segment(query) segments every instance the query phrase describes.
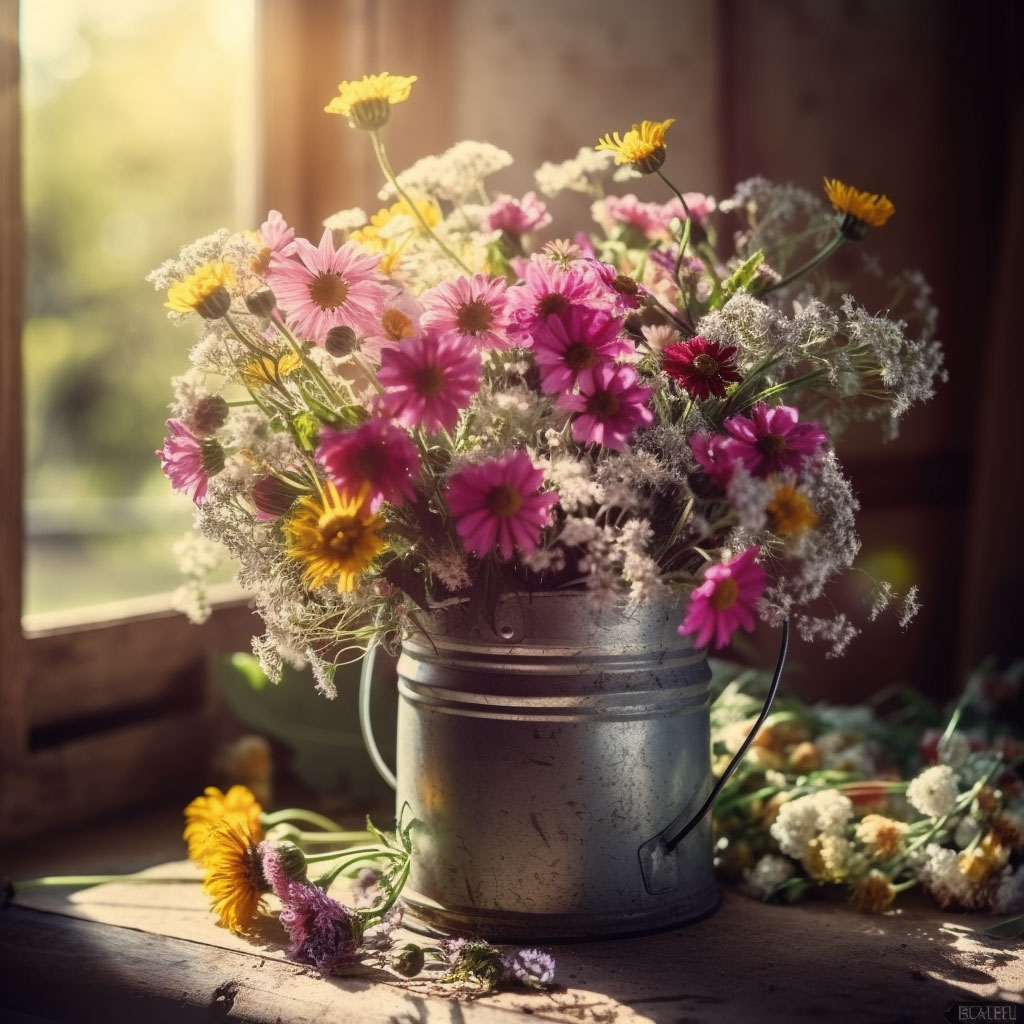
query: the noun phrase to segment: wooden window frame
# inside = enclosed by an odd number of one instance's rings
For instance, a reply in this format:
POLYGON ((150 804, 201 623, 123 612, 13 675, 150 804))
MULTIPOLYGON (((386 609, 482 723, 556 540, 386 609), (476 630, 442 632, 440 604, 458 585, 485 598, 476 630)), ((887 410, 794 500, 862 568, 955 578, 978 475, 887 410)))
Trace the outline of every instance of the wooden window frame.
MULTIPOLYGON (((261 626, 244 601, 224 600, 201 628, 191 624, 163 598, 130 601, 48 618, 61 621, 28 631, 23 624, 23 440, 22 363, 24 220, 21 195, 18 0, 0 0, 0 437, 0 817, 0 842, 124 811, 163 797, 184 797, 207 783, 220 706, 213 672, 217 655, 246 648, 261 626)), ((332 209, 367 203, 380 184, 367 141, 350 132, 326 130, 322 109, 343 76, 354 77, 388 66, 433 78, 431 112, 418 119, 406 142, 420 154, 431 151, 450 129, 451 83, 444 54, 436 45, 449 15, 448 0, 426 0, 413 6, 397 0, 258 0, 256 37, 259 123, 258 188, 260 208, 284 210, 301 234, 309 234, 332 209)))

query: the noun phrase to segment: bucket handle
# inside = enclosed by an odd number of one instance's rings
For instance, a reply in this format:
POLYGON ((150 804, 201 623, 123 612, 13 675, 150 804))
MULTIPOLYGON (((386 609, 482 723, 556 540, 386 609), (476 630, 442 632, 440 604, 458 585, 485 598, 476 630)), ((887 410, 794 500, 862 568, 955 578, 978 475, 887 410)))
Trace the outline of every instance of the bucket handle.
POLYGON ((381 777, 393 791, 397 788, 397 780, 395 774, 387 764, 380 752, 373 731, 371 717, 371 699, 374 663, 378 641, 371 638, 362 660, 359 687, 359 718, 361 733, 368 753, 374 766, 381 777))
POLYGON ((639 854, 645 885, 652 895, 675 887, 676 871, 676 859, 670 855, 682 841, 707 815, 723 788, 742 760, 770 712, 777 692, 788 651, 790 632, 790 624, 788 618, 782 622, 782 635, 778 660, 762 710, 746 737, 698 810, 687 819, 688 811, 685 807, 670 824, 640 847, 639 854))

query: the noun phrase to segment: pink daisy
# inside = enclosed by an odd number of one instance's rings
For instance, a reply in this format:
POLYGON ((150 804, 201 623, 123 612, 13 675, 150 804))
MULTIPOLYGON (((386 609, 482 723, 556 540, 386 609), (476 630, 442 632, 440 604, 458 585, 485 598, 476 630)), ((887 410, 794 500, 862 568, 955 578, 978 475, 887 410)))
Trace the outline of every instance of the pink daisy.
POLYGON ((654 416, 648 405, 652 390, 637 384, 637 372, 629 366, 606 363, 581 372, 578 381, 580 391, 576 394, 563 394, 558 400, 558 406, 578 413, 572 424, 573 437, 579 444, 595 443, 614 450, 623 450, 635 429, 652 424, 654 416))
POLYGON ((638 298, 645 291, 633 278, 620 272, 617 268, 594 258, 585 257, 581 261, 590 267, 596 277, 604 287, 606 301, 616 312, 626 312, 637 309, 640 303, 638 298))
POLYGON ((551 523, 551 509, 558 501, 558 493, 550 491, 541 494, 539 489, 544 479, 543 470, 535 467, 525 451, 516 451, 511 455, 468 466, 452 476, 447 491, 447 503, 456 520, 456 529, 468 550, 482 557, 498 546, 503 558, 511 559, 514 547, 527 554, 536 551, 543 528, 551 523))
POLYGON ((378 380, 385 388, 383 403, 389 414, 407 427, 422 426, 429 431, 452 429, 480 386, 481 359, 479 353, 457 334, 442 335, 427 331, 420 337, 382 350, 378 380))
POLYGON ((730 480, 734 465, 741 465, 754 476, 762 478, 788 470, 799 473, 827 441, 827 436, 817 423, 798 423, 799 413, 796 408, 784 406, 770 407, 763 403, 752 408, 750 417, 736 415, 724 421, 725 435, 694 435, 690 440, 691 450, 704 469, 720 483, 730 480))
POLYGON ((279 308, 285 312, 297 332, 303 337, 322 343, 329 329, 336 326, 349 326, 362 335, 372 328, 386 293, 377 269, 381 254, 368 254, 353 243, 347 242, 335 250, 330 229, 325 229, 319 247, 315 247, 306 239, 295 239, 293 254, 297 259, 287 258, 278 253, 272 256, 267 279, 276 296, 279 308))
POLYGON ((681 635, 696 634, 693 641, 697 647, 706 647, 713 638, 713 647, 717 650, 725 646, 740 625, 748 633, 755 625, 754 613, 757 602, 767 587, 768 577, 764 569, 755 562, 760 549, 754 545, 726 563, 712 565, 705 571, 704 582, 691 592, 686 617, 677 630, 681 635))
POLYGON ((415 446, 403 430, 386 420, 372 418, 359 426, 346 431, 324 426, 319 433, 316 458, 341 495, 350 499, 365 492, 370 512, 376 512, 383 500, 395 504, 415 498, 414 482, 419 477, 419 462, 415 446))
POLYGON ((575 306, 561 314, 549 316, 533 330, 534 356, 541 378, 541 389, 547 393, 556 394, 572 390, 580 373, 604 362, 612 361, 617 356, 635 351, 632 344, 620 338, 621 322, 602 311, 575 306))
POLYGON ((289 226, 280 212, 276 210, 270 210, 267 219, 261 226, 260 234, 264 243, 269 249, 271 253, 278 253, 284 256, 289 255, 294 247, 295 229, 289 226))
POLYGON ((741 377, 735 364, 736 346, 724 346, 715 341, 696 336, 687 340, 666 345, 662 350, 662 367, 665 374, 678 383, 695 399, 706 399, 712 394, 719 398, 725 398, 725 385, 740 381, 741 377))
POLYGON ((575 305, 607 308, 611 305, 604 287, 586 261, 577 260, 564 267, 544 256, 534 256, 526 265, 522 284, 508 290, 510 312, 510 333, 517 344, 529 347, 532 343, 532 332, 550 315, 560 313, 575 305))
POLYGON ((431 328, 443 334, 452 334, 465 339, 478 349, 502 349, 510 347, 508 336, 507 283, 505 279, 476 274, 472 278, 462 277, 438 285, 424 293, 421 297, 424 309, 421 321, 424 328, 431 328))
POLYGON ((387 294, 377 315, 374 326, 368 329, 360 349, 360 354, 375 364, 379 364, 381 351, 385 348, 419 337, 422 332, 421 328, 422 306, 414 296, 399 289, 394 289, 387 294))
POLYGON ((508 195, 499 195, 490 206, 481 223, 482 231, 504 231, 514 236, 520 236, 528 232, 546 227, 551 223, 552 218, 544 202, 538 199, 535 192, 529 191, 518 200, 508 195))
POLYGON ((164 447, 154 453, 160 458, 162 470, 169 479, 173 490, 187 492, 196 505, 202 505, 205 500, 209 479, 224 468, 224 453, 220 444, 213 438, 199 438, 185 427, 180 421, 172 419, 165 423, 170 432, 165 440, 164 447))

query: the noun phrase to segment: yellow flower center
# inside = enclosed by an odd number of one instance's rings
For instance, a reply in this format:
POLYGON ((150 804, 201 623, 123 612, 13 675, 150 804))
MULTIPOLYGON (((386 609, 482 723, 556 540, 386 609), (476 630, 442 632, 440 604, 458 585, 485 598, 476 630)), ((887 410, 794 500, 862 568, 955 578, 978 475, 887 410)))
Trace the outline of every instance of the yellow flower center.
POLYGON ((460 306, 457 315, 457 324, 460 332, 464 334, 475 335, 489 331, 493 322, 493 313, 489 305, 484 301, 477 299, 460 306))
POLYGON ((356 553, 363 541, 364 527, 359 517, 339 510, 331 509, 324 513, 317 524, 323 546, 339 559, 349 559, 356 553))
POLYGON ((343 305, 348 296, 348 285, 340 275, 334 272, 321 272, 312 282, 309 289, 311 301, 325 311, 333 310, 343 305))
POLYGON ((386 337, 394 341, 400 341, 411 337, 413 333, 413 322, 407 315, 396 309, 386 309, 381 319, 382 329, 386 337))
POLYGON ((710 606, 717 611, 724 611, 730 609, 736 604, 739 594, 739 587, 734 577, 728 577, 717 582, 709 601, 710 606))
POLYGON ((503 484, 491 490, 486 499, 485 503, 488 510, 494 514, 503 518, 514 516, 519 512, 523 502, 522 496, 515 488, 507 484, 503 484))
POLYGON ((797 491, 792 484, 783 484, 777 489, 773 498, 766 508, 772 529, 781 534, 793 536, 818 525, 819 519, 815 513, 808 498, 797 491))

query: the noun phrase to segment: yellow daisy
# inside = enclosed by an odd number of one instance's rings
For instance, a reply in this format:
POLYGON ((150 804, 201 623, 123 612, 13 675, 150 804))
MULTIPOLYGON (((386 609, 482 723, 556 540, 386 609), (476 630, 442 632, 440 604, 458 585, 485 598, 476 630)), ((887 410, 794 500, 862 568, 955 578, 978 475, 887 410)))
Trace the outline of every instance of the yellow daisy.
POLYGON ((351 125, 364 130, 373 131, 383 126, 389 118, 391 105, 405 101, 409 97, 412 84, 417 80, 417 76, 401 77, 385 73, 365 76, 360 81, 344 81, 339 84, 339 94, 324 108, 326 112, 347 116, 351 125))
POLYGON ((237 822, 225 822, 211 829, 204 864, 207 870, 202 886, 221 925, 236 933, 246 931, 259 913, 262 895, 266 888, 260 867, 257 836, 248 826, 237 822))
POLYGON ((894 204, 885 196, 858 190, 835 179, 825 178, 824 189, 829 200, 836 211, 844 215, 840 224, 840 230, 848 239, 857 240, 863 238, 869 227, 881 227, 895 212, 894 204))
POLYGON ((223 792, 218 787, 208 787, 185 808, 185 827, 183 836, 188 846, 188 857, 203 865, 212 830, 224 823, 244 825, 258 839, 262 838, 260 819, 262 808, 253 793, 246 786, 236 785, 223 792))
POLYGON ((294 353, 288 352, 283 354, 275 360, 268 356, 252 358, 239 368, 239 377, 241 381, 251 387, 267 386, 280 377, 286 377, 293 373, 301 367, 301 359, 294 353))
POLYGON ((621 165, 630 164, 643 173, 653 173, 661 166, 665 158, 665 137, 669 128, 676 122, 671 118, 662 122, 646 121, 636 124, 621 138, 618 132, 604 135, 594 148, 598 151, 609 151, 615 154, 615 163, 621 165))
POLYGON ((791 483, 785 482, 777 487, 773 497, 766 507, 770 525, 775 532, 788 536, 796 536, 818 524, 819 519, 813 510, 810 500, 791 483))
POLYGON ((306 497, 300 500, 298 510, 284 525, 289 556, 305 564, 305 584, 313 590, 337 579, 338 593, 348 593, 354 589, 356 578, 366 570, 385 545, 380 533, 384 526, 383 518, 368 511, 362 494, 350 499, 342 498, 333 484, 328 481, 325 488, 319 495, 306 497))
POLYGON ((856 909, 866 913, 882 913, 890 908, 894 900, 896 893, 891 881, 883 872, 872 870, 859 881, 851 892, 851 902, 856 909))
POLYGON ((228 290, 235 282, 235 273, 225 261, 215 261, 203 264, 185 279, 168 289, 168 300, 164 306, 178 312, 196 312, 206 319, 218 319, 228 312, 230 305, 230 295, 228 290))

